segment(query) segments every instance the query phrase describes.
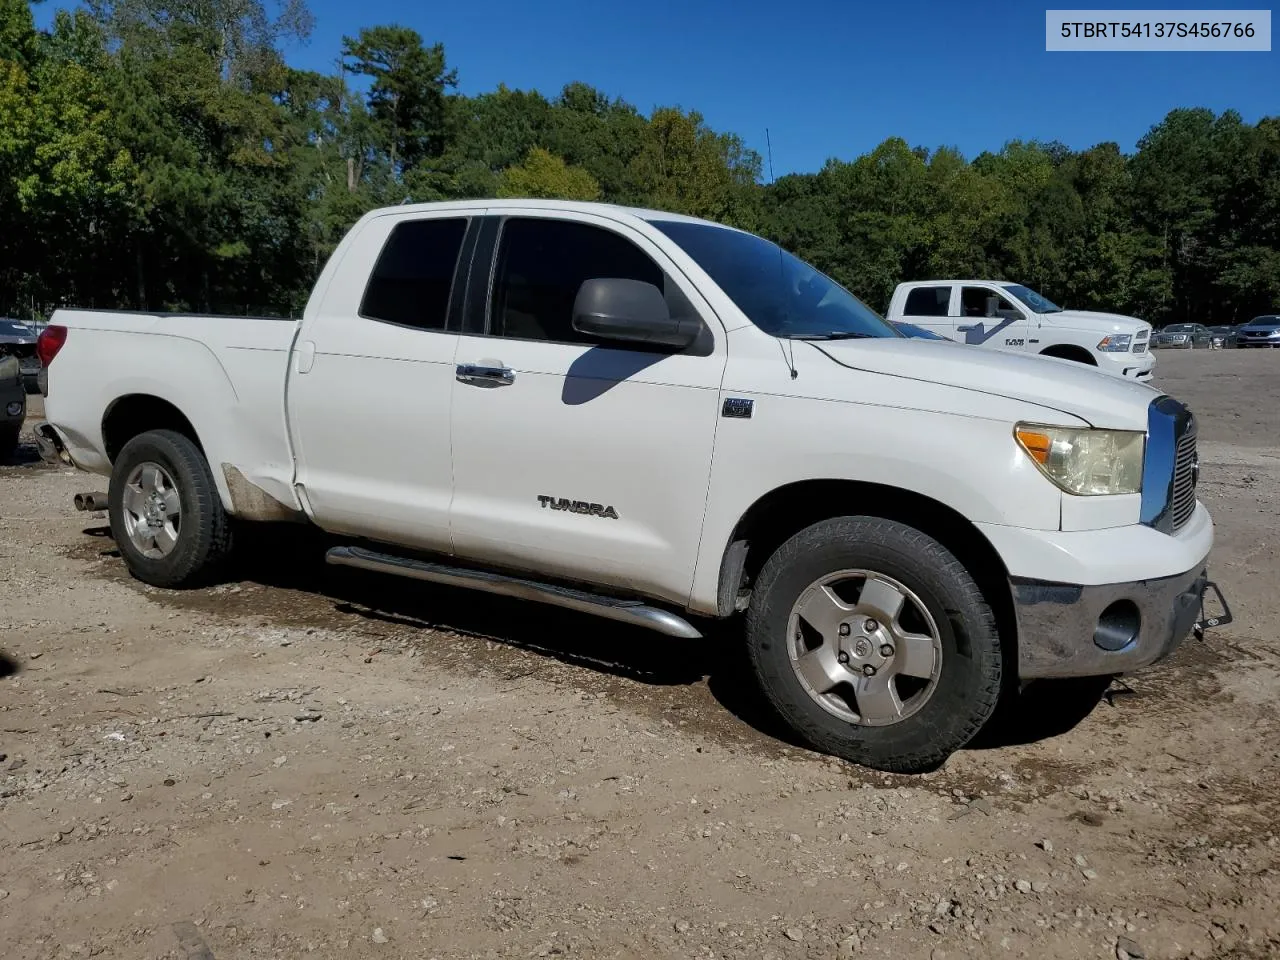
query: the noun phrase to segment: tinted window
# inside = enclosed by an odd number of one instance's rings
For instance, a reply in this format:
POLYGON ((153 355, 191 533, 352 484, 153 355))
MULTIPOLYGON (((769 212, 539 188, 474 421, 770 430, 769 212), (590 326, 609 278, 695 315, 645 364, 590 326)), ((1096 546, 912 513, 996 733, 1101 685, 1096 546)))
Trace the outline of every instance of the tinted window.
POLYGON ((932 316, 943 317, 947 316, 951 292, 951 288, 947 286, 940 287, 922 287, 913 289, 908 295, 904 309, 904 315, 921 317, 932 316))
POLYGON ((665 277, 658 265, 631 242, 613 232, 585 224, 559 220, 510 218, 504 223, 500 239, 492 303, 491 334, 513 338, 570 343, 597 343, 596 339, 573 330, 572 323, 573 306, 582 283, 588 279, 619 278, 648 282, 663 290, 665 277))
POLYGON ((375 266, 361 306, 360 315, 373 319, 422 329, 445 330, 451 286, 467 223, 465 219, 404 221, 396 226, 387 241, 375 266))
POLYGON ((963 287, 961 298, 961 316, 969 318, 1021 318, 1021 311, 1017 310, 1009 300, 994 291, 985 288, 963 287))
POLYGON ((749 233, 705 223, 654 219, 650 222, 679 245, 714 281, 754 325, 766 333, 779 338, 883 338, 903 336, 898 330, 833 280, 771 242, 749 233))

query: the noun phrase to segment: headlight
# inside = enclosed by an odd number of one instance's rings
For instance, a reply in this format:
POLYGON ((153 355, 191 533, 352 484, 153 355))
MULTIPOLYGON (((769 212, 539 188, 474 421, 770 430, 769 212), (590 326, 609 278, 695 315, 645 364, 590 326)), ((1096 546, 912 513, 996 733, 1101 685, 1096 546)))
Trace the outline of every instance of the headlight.
POLYGON ((1086 429, 1020 423, 1015 428, 1015 436, 1019 445, 1049 479, 1068 494, 1085 496, 1141 493, 1145 442, 1145 432, 1086 429))
POLYGON ((1132 335, 1128 334, 1114 334, 1103 338, 1097 345, 1098 350, 1106 352, 1127 352, 1130 348, 1132 341, 1132 335))

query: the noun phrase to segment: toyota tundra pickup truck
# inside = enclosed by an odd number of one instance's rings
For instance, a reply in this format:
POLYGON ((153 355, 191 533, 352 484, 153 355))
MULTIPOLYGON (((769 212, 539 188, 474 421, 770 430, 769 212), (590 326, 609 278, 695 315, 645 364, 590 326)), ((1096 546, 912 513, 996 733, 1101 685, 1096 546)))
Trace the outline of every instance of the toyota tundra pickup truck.
POLYGON ((1044 355, 1092 366, 1106 373, 1126 379, 1146 381, 1151 379, 1156 361, 1150 352, 1152 328, 1146 321, 1115 314, 1064 309, 1023 284, 981 280, 942 280, 900 283, 891 299, 887 317, 896 323, 906 322, 967 345, 1009 352, 1044 355))
POLYGON ((112 533, 133 576, 164 589, 207 583, 225 569, 240 521, 313 523, 331 536, 330 563, 574 608, 695 643, 710 620, 741 615, 745 652, 766 702, 812 747, 875 768, 908 772, 935 768, 986 724, 1002 695, 1038 678, 1110 677, 1161 661, 1189 634, 1222 621, 1202 617, 1214 524, 1197 498, 1196 420, 1188 409, 1152 387, 1076 364, 906 337, 840 286, 776 245, 747 232, 667 213, 584 203, 500 200, 401 206, 367 213, 326 263, 300 320, 58 310, 41 339, 47 419, 37 426, 43 454, 110 478, 106 499, 112 533))

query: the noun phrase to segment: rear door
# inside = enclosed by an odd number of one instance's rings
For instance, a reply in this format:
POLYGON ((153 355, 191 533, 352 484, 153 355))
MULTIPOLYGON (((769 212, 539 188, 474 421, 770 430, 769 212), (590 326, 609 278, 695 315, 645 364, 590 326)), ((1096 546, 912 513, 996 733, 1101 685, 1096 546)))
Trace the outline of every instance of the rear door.
POLYGON ((705 507, 726 351, 722 326, 693 286, 648 237, 631 226, 594 214, 501 208, 495 203, 493 269, 487 283, 472 283, 468 321, 477 327, 460 338, 452 407, 455 488, 451 532, 458 555, 544 574, 602 584, 683 602, 689 593, 705 507), (700 316, 706 326, 700 342, 678 354, 597 341, 572 329, 572 305, 583 281, 606 276, 650 282, 663 291, 672 312, 700 316))
POLYGON ((468 231, 480 220, 454 211, 410 218, 388 216, 371 221, 347 255, 362 262, 343 264, 343 275, 370 278, 364 287, 334 284, 324 297, 318 315, 308 318, 295 349, 287 387, 287 406, 296 459, 296 482, 316 521, 323 529, 449 552, 449 503, 452 491, 450 452, 450 408, 462 302, 455 298, 474 234, 468 231))
POLYGON ((1030 318, 1005 295, 993 286, 964 285, 959 288, 959 296, 954 299, 952 308, 954 329, 953 338, 967 344, 1021 352, 1028 351, 1028 340, 1036 337, 1030 318))

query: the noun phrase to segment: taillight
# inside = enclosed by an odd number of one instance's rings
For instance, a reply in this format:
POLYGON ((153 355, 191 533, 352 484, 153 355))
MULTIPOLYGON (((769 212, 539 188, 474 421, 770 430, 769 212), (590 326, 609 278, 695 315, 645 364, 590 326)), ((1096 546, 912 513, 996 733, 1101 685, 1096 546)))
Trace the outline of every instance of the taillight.
POLYGON ((51 325, 45 327, 37 339, 36 351, 42 365, 47 368, 66 342, 68 334, 68 328, 60 325, 51 325))

